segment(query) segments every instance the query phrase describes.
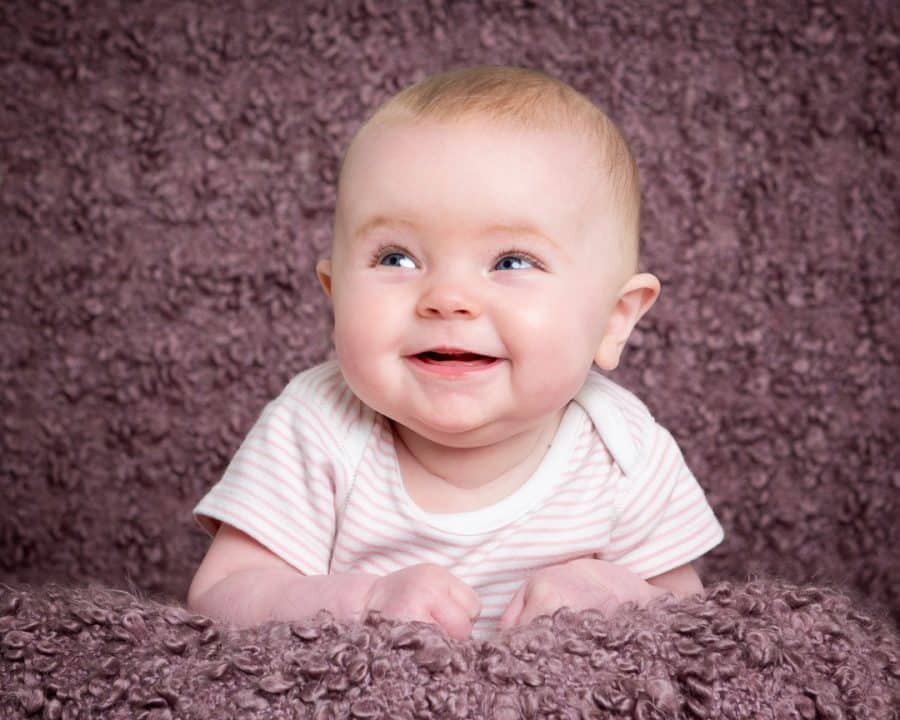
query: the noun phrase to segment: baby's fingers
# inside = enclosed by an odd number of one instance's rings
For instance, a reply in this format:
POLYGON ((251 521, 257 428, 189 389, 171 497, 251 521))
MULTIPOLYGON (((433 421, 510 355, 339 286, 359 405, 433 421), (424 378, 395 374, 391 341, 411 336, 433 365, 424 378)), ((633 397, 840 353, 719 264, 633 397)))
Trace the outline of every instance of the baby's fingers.
POLYGON ((541 581, 532 581, 531 585, 523 595, 523 606, 517 621, 517 625, 526 625, 539 616, 553 613, 565 604, 561 595, 550 583, 541 581))
POLYGON ((453 600, 448 599, 436 605, 430 610, 433 621, 443 628, 448 635, 456 639, 463 640, 470 638, 472 627, 472 621, 463 607, 453 600))
POLYGON ((470 620, 473 621, 479 616, 481 608, 481 602, 479 597, 475 591, 468 585, 459 579, 454 577, 449 585, 449 595, 465 612, 470 620))
POLYGON ((500 619, 499 624, 500 629, 503 630, 515 626, 518 621, 524 606, 525 588, 527 583, 523 583, 513 597, 500 619))

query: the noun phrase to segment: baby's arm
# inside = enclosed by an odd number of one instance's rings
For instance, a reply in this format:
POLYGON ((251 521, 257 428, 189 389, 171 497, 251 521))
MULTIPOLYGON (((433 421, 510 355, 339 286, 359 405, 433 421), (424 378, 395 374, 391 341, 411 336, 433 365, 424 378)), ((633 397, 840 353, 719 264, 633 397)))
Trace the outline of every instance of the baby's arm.
POLYGON ((292 620, 314 615, 319 609, 327 609, 340 619, 359 619, 368 593, 378 576, 366 574, 340 574, 320 576, 305 576, 248 535, 227 524, 222 524, 192 581, 187 598, 188 607, 203 614, 230 620, 241 626, 250 626, 273 619, 292 620))
POLYGON ((671 592, 678 597, 686 597, 703 591, 702 583, 690 563, 645 581, 625 568, 612 563, 594 558, 586 557, 558 565, 547 566, 527 579, 513 597, 500 620, 501 629, 526 624, 540 615, 549 614, 564 606, 577 610, 596 609, 609 616, 623 603, 632 602, 642 606, 653 599, 671 592))
POLYGON ((460 639, 469 637, 473 621, 480 612, 480 601, 474 591, 444 568, 430 564, 415 565, 384 576, 361 573, 308 576, 302 574, 248 535, 227 524, 222 524, 193 580, 188 593, 187 605, 193 610, 209 616, 227 619, 241 626, 251 626, 270 620, 299 620, 313 615, 322 608, 328 610, 338 619, 358 621, 372 610, 380 611, 385 617, 437 623, 451 636, 460 639))
POLYGON ((678 597, 686 597, 703 592, 704 588, 699 576, 690 562, 657 576, 647 579, 647 583, 662 590, 661 595, 669 591, 678 597))

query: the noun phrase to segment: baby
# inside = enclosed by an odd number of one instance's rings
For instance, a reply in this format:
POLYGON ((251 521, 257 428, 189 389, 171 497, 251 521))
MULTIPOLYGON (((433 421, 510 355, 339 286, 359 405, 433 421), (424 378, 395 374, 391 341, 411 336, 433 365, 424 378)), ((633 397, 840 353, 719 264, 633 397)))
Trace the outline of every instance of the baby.
POLYGON ((438 74, 402 91, 377 110, 352 139, 339 175, 332 254, 315 269, 333 305, 336 360, 303 371, 266 407, 224 474, 193 512, 214 539, 189 588, 189 607, 246 626, 272 619, 302 619, 325 607, 338 618, 359 620, 372 610, 391 618, 437 623, 452 638, 484 638, 565 606, 611 612, 626 600, 642 604, 659 594, 691 595, 704 589, 691 562, 721 542, 723 532, 669 432, 657 424, 643 403, 592 367, 613 371, 632 330, 660 293, 659 280, 638 270, 639 196, 637 169, 630 149, 612 122, 575 89, 540 72, 518 68, 478 67, 438 74))

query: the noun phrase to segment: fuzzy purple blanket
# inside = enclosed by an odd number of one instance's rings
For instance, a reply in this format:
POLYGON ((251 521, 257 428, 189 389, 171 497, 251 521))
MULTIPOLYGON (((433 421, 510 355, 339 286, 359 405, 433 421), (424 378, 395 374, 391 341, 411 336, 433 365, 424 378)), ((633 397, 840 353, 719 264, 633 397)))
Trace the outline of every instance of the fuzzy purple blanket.
POLYGON ((326 612, 305 623, 271 623, 243 631, 121 591, 96 588, 0 589, 0 717, 137 718, 152 720, 179 718, 583 718, 830 718, 896 718, 900 701, 900 641, 891 626, 858 611, 849 597, 829 589, 756 580, 744 585, 720 583, 704 596, 678 602, 669 597, 644 610, 627 608, 609 620, 592 611, 576 613, 564 609, 490 642, 451 642, 433 625, 387 621, 376 616, 361 624, 337 623, 326 612))

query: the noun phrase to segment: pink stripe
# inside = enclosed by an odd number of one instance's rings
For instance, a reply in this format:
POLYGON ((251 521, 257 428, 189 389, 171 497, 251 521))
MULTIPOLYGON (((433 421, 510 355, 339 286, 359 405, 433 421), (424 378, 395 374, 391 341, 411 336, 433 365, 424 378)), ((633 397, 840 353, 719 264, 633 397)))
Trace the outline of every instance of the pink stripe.
POLYGON ((684 521, 683 526, 689 526, 691 522, 704 518, 707 514, 707 508, 705 504, 694 504, 670 518, 665 518, 658 529, 651 530, 650 534, 641 537, 625 546, 619 541, 610 544, 609 555, 615 557, 623 557, 633 552, 640 547, 645 546, 649 543, 656 543, 667 538, 678 536, 678 531, 673 529, 665 531, 661 530, 671 521, 693 510, 690 521, 684 521))
POLYGON ((291 413, 292 417, 282 417, 283 413, 269 413, 261 417, 250 433, 249 438, 261 437, 263 442, 271 436, 279 438, 295 447, 298 434, 305 441, 309 440, 308 435, 314 438, 318 438, 322 448, 327 447, 337 447, 336 439, 326 431, 332 441, 330 444, 322 441, 323 435, 322 431, 314 432, 315 423, 321 423, 321 418, 316 415, 314 411, 301 407, 303 403, 295 402, 292 407, 283 406, 277 409, 291 413), (294 418, 300 410, 309 416, 298 426, 294 418))
MULTIPOLYGON (((285 533, 292 534, 291 529, 299 524, 300 519, 318 530, 324 535, 332 535, 334 530, 333 518, 322 512, 322 508, 316 505, 310 506, 310 510, 317 511, 317 514, 308 514, 298 507, 296 515, 285 511, 285 507, 293 508, 294 504, 285 497, 283 506, 275 506, 247 488, 231 487, 229 483, 223 483, 218 486, 218 492, 212 499, 221 498, 231 500, 244 498, 242 502, 251 500, 261 507, 264 506, 268 510, 269 514, 283 517, 288 521, 283 524, 285 533)), ((259 482, 258 484, 271 491, 271 487, 259 482)), ((277 496, 283 498, 281 494, 277 492, 272 493, 277 496)), ((324 540, 321 545, 326 545, 324 540)))
MULTIPOLYGON (((403 552, 413 557, 421 558, 432 553, 439 552, 441 548, 428 539, 417 535, 408 537, 404 537, 402 546, 403 552)), ((363 535, 361 536, 355 533, 351 534, 345 525, 344 531, 350 539, 354 539, 362 547, 367 546, 374 536, 374 533, 363 535)), ((395 538, 381 536, 379 540, 390 546, 390 541, 395 538)))
POLYGON ((653 470, 644 469, 643 477, 650 479, 639 490, 637 495, 632 497, 628 505, 622 508, 622 516, 619 521, 619 525, 626 525, 644 510, 640 509, 630 517, 627 512, 634 507, 640 508, 647 501, 646 496, 655 493, 668 477, 668 473, 664 473, 660 470, 665 462, 671 466, 675 464, 677 459, 659 444, 655 444, 646 450, 652 464, 653 470))
POLYGON ((402 539, 403 550, 414 556, 418 554, 414 550, 423 548, 430 549, 431 545, 422 538, 412 536, 408 538, 400 534, 404 528, 399 526, 392 528, 395 532, 378 532, 366 527, 358 527, 347 523, 342 526, 341 535, 337 546, 341 551, 356 553, 363 552, 372 545, 390 547, 396 545, 402 539), (352 542, 357 548, 347 548, 352 542))
MULTIPOLYGON (((290 559, 291 564, 299 568, 310 570, 311 566, 303 562, 297 562, 299 556, 292 547, 285 547, 273 537, 269 531, 273 526, 266 518, 258 513, 255 508, 243 502, 231 499, 221 504, 211 499, 208 503, 214 513, 204 509, 203 513, 218 520, 241 528, 264 546, 275 548, 277 553, 286 559, 290 559), (248 517, 255 519, 254 523, 247 522, 248 517)), ((303 549, 308 557, 316 558, 319 554, 301 541, 292 538, 296 545, 303 549)), ((327 556, 323 565, 327 569, 327 556)))
POLYGON ((555 547, 554 538, 563 537, 558 544, 566 545, 576 542, 599 543, 607 537, 611 528, 612 518, 605 518, 596 513, 593 517, 588 516, 580 524, 571 526, 559 525, 555 526, 531 524, 519 529, 515 536, 520 537, 524 534, 527 539, 520 541, 514 541, 503 538, 503 548, 555 547))
POLYGON ((312 479, 323 475, 330 489, 334 493, 334 483, 328 472, 328 468, 324 466, 308 468, 286 465, 277 458, 266 455, 254 449, 247 448, 247 451, 241 454, 240 458, 236 458, 222 479, 226 480, 236 474, 245 474, 258 480, 257 475, 248 473, 241 473, 241 468, 251 468, 266 477, 276 481, 277 485, 266 485, 272 488, 284 485, 302 493, 304 488, 318 486, 319 482, 312 484, 312 479), (276 468, 274 469, 259 462, 258 457, 263 457, 272 461, 276 468), (277 472, 278 468, 285 472, 277 472))
POLYGON ((368 453, 361 461, 358 467, 358 473, 365 473, 380 485, 384 485, 393 481, 393 477, 395 473, 393 466, 383 466, 381 463, 381 458, 376 457, 374 453, 368 453))
MULTIPOLYGON (((253 476, 253 483, 235 481, 238 477, 250 477, 238 469, 231 473, 210 492, 226 492, 234 495, 243 494, 261 503, 265 502, 262 497, 253 492, 252 485, 267 491, 272 495, 281 500, 283 504, 279 506, 274 506, 270 503, 266 503, 270 510, 288 519, 290 523, 295 522, 296 517, 285 509, 295 510, 321 530, 333 533, 333 519, 329 518, 328 524, 323 526, 317 522, 315 517, 304 514, 304 508, 296 507, 295 501, 284 494, 280 485, 271 483, 259 476, 253 476)), ((323 504, 321 500, 317 503, 312 502, 315 496, 307 495, 305 499, 310 501, 310 508, 321 513, 323 504)))
POLYGON ((337 365, 323 365, 316 368, 310 382, 317 394, 322 396, 332 402, 339 392, 339 388, 343 385, 343 378, 337 365))
POLYGON ((383 477, 393 476, 395 470, 395 466, 392 459, 386 454, 374 453, 368 453, 362 460, 360 464, 360 468, 365 468, 380 478, 383 477))
POLYGON ((359 401, 348 387, 344 387, 338 405, 339 418, 340 426, 345 429, 351 425, 354 415, 354 411, 358 409, 359 405, 359 401))
POLYGON ((401 515, 389 514, 391 503, 385 503, 380 513, 377 505, 383 498, 373 487, 367 485, 362 477, 359 476, 352 503, 355 511, 353 517, 347 517, 342 528, 342 534, 362 545, 375 538, 382 542, 389 542, 398 535, 402 537, 404 545, 411 544, 420 547, 429 547, 430 539, 412 521, 412 519, 401 515), (360 497, 356 498, 357 493, 360 497), (371 507, 372 511, 367 510, 371 507))
MULTIPOLYGON (((292 450, 274 442, 262 444, 258 447, 254 445, 246 445, 241 455, 235 458, 233 467, 238 467, 245 464, 252 464, 256 467, 265 469, 271 472, 271 468, 278 468, 281 472, 275 473, 279 478, 294 485, 304 482, 308 473, 318 470, 323 474, 327 474, 327 465, 323 463, 314 463, 311 458, 304 458, 305 462, 286 462, 277 456, 266 452, 259 448, 268 448, 290 454, 292 450)), ((298 458, 289 458, 293 460, 298 458)))
MULTIPOLYGON (((374 541, 380 544, 395 544, 399 542, 406 548, 412 545, 421 549, 448 546, 467 550, 480 547, 478 536, 471 536, 471 540, 448 543, 435 533, 427 534, 417 531, 414 536, 409 537, 410 524, 401 524, 390 527, 376 517, 366 515, 353 518, 352 522, 346 522, 342 529, 342 534, 346 534, 347 538, 361 545, 374 541), (402 539, 397 539, 398 533, 402 539)), ((544 552, 555 544, 548 545, 547 541, 560 536, 562 530, 566 531, 567 537, 564 547, 573 543, 582 543, 589 542, 598 545, 608 536, 610 529, 610 520, 588 517, 581 524, 570 526, 544 527, 532 525, 517 528, 517 532, 527 535, 535 540, 510 541, 500 538, 497 543, 504 550, 510 552, 519 552, 533 548, 542 548, 544 552)))
MULTIPOLYGON (((405 534, 409 529, 409 524, 382 525, 378 530, 370 526, 360 525, 354 518, 352 521, 348 520, 342 525, 340 538, 337 543, 341 548, 352 543, 362 548, 374 542, 378 544, 391 545, 397 542, 398 534, 403 540, 403 546, 407 546, 405 534)), ((419 544, 417 541, 412 544, 419 544)))
MULTIPOLYGON (((539 527, 534 527, 531 531, 540 534, 545 533, 550 534, 565 530, 574 531, 592 529, 596 532, 597 522, 602 522, 604 530, 608 532, 608 520, 605 507, 599 510, 588 504, 583 498, 579 501, 567 502, 558 502, 554 499, 553 506, 541 514, 539 527), (582 512, 574 513, 565 509, 570 507, 582 509, 582 512)), ((353 501, 354 513, 354 523, 364 531, 374 528, 383 528, 390 519, 393 502, 393 492, 382 483, 365 481, 369 478, 360 472, 354 494, 359 493, 367 502, 353 501)), ((596 494, 600 498, 611 493, 612 488, 596 494)), ((407 520, 399 526, 404 529, 408 528, 407 520)), ((590 498, 591 503, 595 498, 590 498)))
POLYGON ((337 427, 342 430, 346 429, 347 410, 358 400, 349 391, 338 368, 335 366, 328 369, 331 371, 317 383, 316 390, 313 396, 319 398, 323 406, 329 409, 331 416, 335 418, 337 427))
MULTIPOLYGON (((642 547, 642 554, 649 557, 662 556, 673 550, 679 551, 676 557, 682 557, 685 553, 689 553, 693 547, 696 547, 698 543, 695 541, 693 546, 688 544, 712 530, 716 529, 715 524, 710 522, 703 525, 688 535, 683 536, 677 543, 666 546, 654 545, 642 547)), ((642 560, 636 559, 620 559, 619 562, 630 565, 635 565, 641 568, 647 559, 642 560)), ((669 564, 669 560, 664 560, 665 564, 669 564)))
MULTIPOLYGON (((540 517, 541 522, 556 523, 555 527, 562 528, 569 527, 574 520, 606 514, 612 501, 610 497, 615 492, 615 488, 587 489, 577 487, 563 489, 543 506, 540 517), (573 509, 578 511, 573 514, 573 509)), ((394 491, 388 486, 388 481, 378 477, 373 480, 360 472, 355 492, 362 490, 370 497, 378 500, 379 505, 378 512, 388 511, 393 504, 394 491), (360 480, 370 480, 365 485, 365 491, 360 480)), ((377 524, 382 524, 384 519, 382 515, 376 513, 372 517, 377 524)), ((365 513, 365 508, 360 507, 357 512, 365 513)))
POLYGON ((577 554, 570 554, 566 556, 546 557, 538 557, 535 562, 528 563, 524 562, 517 565, 498 570, 491 570, 469 569, 466 574, 471 578, 478 578, 479 585, 488 585, 517 582, 530 576, 540 570, 554 565, 558 565, 581 556, 577 554))
POLYGON ((569 547, 560 549, 558 553, 550 555, 542 554, 530 557, 510 556, 491 556, 491 565, 486 565, 482 562, 473 562, 468 558, 464 558, 456 565, 460 574, 481 585, 491 585, 517 581, 541 568, 561 564, 582 557, 591 557, 591 552, 579 552, 569 547))
POLYGON ((373 574, 384 576, 401 569, 393 560, 385 556, 376 556, 374 557, 366 557, 364 563, 360 563, 370 572, 374 571, 373 574))
MULTIPOLYGON (((697 520, 706 515, 708 508, 707 504, 702 497, 693 496, 688 498, 689 502, 680 509, 669 514, 666 514, 659 524, 658 527, 662 537, 674 531, 669 529, 673 526, 684 527, 689 527, 697 520)), ((670 506, 677 504, 673 502, 670 506)))
MULTIPOLYGON (((329 422, 324 420, 319 408, 307 399, 291 398, 290 405, 285 404, 285 409, 290 413, 290 417, 282 417, 278 414, 273 414, 266 418, 267 421, 272 420, 277 421, 277 425, 288 430, 288 436, 282 435, 294 443, 294 435, 298 433, 305 439, 308 435, 317 438, 323 447, 339 448, 339 441, 336 435, 331 431, 329 422), (295 418, 299 416, 305 416, 301 423, 297 423, 295 418)), ((267 427, 269 423, 265 423, 262 427, 267 427)))
POLYGON ((307 464, 317 467, 325 467, 330 466, 328 450, 311 438, 304 438, 302 452, 296 442, 279 437, 269 428, 267 436, 262 438, 256 435, 250 437, 246 447, 247 451, 270 458, 274 461, 284 465, 282 461, 274 456, 263 451, 262 448, 271 447, 286 455, 296 462, 286 466, 291 477, 296 477, 299 470, 303 469, 307 464), (314 450, 321 458, 306 456, 303 451, 314 450))
POLYGON ((626 526, 640 517, 648 509, 642 505, 647 502, 647 507, 651 507, 651 502, 646 496, 655 494, 660 488, 665 487, 669 478, 680 466, 678 455, 672 452, 663 452, 656 463, 653 472, 647 472, 643 475, 656 482, 647 482, 641 488, 638 495, 633 498, 626 507, 622 507, 622 516, 619 521, 619 526, 626 526), (665 462, 665 470, 662 469, 665 462))
MULTIPOLYGON (((393 457, 390 451, 392 447, 383 442, 383 438, 377 437, 373 445, 379 452, 368 453, 361 463, 360 468, 368 471, 384 483, 384 478, 392 478, 396 468, 393 457)), ((575 483, 584 484, 598 482, 602 479, 607 484, 609 478, 586 475, 583 469, 579 475, 566 480, 566 484, 574 485, 574 487, 565 487, 561 494, 572 494, 585 491, 575 483)), ((606 464, 598 467, 599 470, 603 470, 607 476, 611 466, 606 464)), ((603 487, 601 493, 606 493, 612 491, 613 487, 603 487)), ((573 501, 571 505, 578 505, 580 501, 573 501)), ((381 492, 382 497, 390 497, 381 492)), ((560 502, 563 507, 569 504, 560 502)))
MULTIPOLYGON (((475 588, 482 603, 482 611, 479 619, 492 615, 495 611, 499 616, 505 610, 513 596, 518 589, 518 586, 510 590, 493 592, 486 591, 479 588, 475 588)), ((528 579, 523 577, 517 585, 520 585, 528 579)))
POLYGON ((338 419, 339 426, 344 434, 352 425, 356 410, 361 405, 359 401, 348 387, 344 387, 336 404, 336 410, 339 414, 338 419))
POLYGON ((705 498, 695 496, 691 502, 680 510, 669 516, 665 514, 683 498, 684 494, 675 498, 674 494, 665 500, 655 512, 638 526, 616 537, 611 543, 617 547, 632 542, 638 542, 648 533, 652 533, 657 525, 661 525, 682 516, 687 513, 698 508, 702 511, 706 506, 705 498), (632 540, 637 536, 638 540, 632 540))
POLYGON ((718 536, 717 528, 712 525, 704 528, 696 534, 703 532, 708 533, 711 529, 713 533, 707 535, 690 547, 683 549, 676 557, 676 561, 669 560, 664 564, 657 565, 648 570, 641 573, 645 578, 654 577, 671 569, 678 567, 699 557, 717 544, 718 536))
MULTIPOLYGON (((651 443, 645 444, 644 453, 649 459, 644 469, 644 476, 654 478, 669 478, 673 464, 679 468, 684 464, 677 446, 673 444, 667 436, 660 432, 655 432, 651 443), (653 467, 652 472, 646 468, 653 467), (665 467, 666 471, 661 470, 665 467)), ((639 499, 643 497, 649 488, 658 487, 659 482, 657 485, 648 484, 641 488, 640 495, 632 499, 631 505, 636 505, 639 499)), ((624 516, 622 521, 629 522, 624 516)), ((626 508, 623 508, 623 517, 625 514, 626 508)))
POLYGON ((351 420, 351 426, 355 426, 361 423, 364 415, 363 410, 363 406, 361 402, 355 402, 353 409, 353 414, 351 420))

